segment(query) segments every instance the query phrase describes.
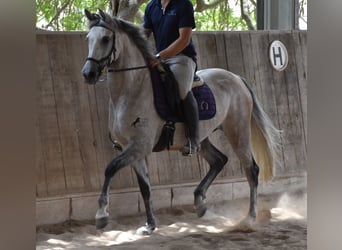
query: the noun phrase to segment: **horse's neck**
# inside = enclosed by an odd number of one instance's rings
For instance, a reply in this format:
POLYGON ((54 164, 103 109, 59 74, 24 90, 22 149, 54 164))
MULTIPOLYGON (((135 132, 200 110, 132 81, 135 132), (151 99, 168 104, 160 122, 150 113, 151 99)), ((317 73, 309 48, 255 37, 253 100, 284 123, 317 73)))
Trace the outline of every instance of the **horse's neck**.
MULTIPOLYGON (((120 102, 124 99, 126 103, 129 102, 141 102, 145 99, 144 104, 151 95, 152 98, 152 87, 150 81, 150 74, 148 69, 144 68, 144 69, 131 70, 111 73, 108 77, 108 81, 110 92, 111 98, 113 103, 120 102)), ((117 60, 114 62, 113 67, 116 69, 124 69, 132 67, 143 66, 147 64, 143 57, 141 53, 135 45, 130 40, 125 34, 120 34, 120 40, 118 46, 120 50, 117 60)))

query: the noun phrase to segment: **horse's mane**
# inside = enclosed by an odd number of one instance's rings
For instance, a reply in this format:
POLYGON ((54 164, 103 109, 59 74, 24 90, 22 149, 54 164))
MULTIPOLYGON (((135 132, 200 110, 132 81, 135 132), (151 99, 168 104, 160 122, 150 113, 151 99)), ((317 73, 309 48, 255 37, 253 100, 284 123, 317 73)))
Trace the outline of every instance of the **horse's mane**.
POLYGON ((113 17, 113 22, 115 22, 119 28, 129 36, 141 52, 143 56, 147 62, 154 58, 155 58, 153 51, 153 49, 151 43, 147 38, 143 28, 125 20, 113 17))
POLYGON ((141 52, 145 60, 148 62, 155 57, 153 51, 151 43, 146 36, 144 29, 140 26, 134 24, 134 23, 121 19, 122 18, 113 17, 106 13, 102 13, 103 17, 97 14, 93 14, 93 19, 89 21, 88 26, 90 28, 97 25, 101 21, 108 25, 109 27, 113 25, 114 29, 119 29, 123 32, 126 33, 135 44, 141 52))

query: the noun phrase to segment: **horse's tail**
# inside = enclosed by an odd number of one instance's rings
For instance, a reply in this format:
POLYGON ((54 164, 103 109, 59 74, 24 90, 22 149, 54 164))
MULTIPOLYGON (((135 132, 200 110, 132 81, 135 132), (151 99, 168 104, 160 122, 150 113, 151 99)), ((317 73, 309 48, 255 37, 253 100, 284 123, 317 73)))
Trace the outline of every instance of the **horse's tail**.
POLYGON ((251 125, 251 133, 252 141, 253 155, 256 161, 260 168, 260 179, 265 182, 269 181, 273 176, 273 171, 274 165, 279 162, 280 147, 281 131, 276 128, 273 123, 269 117, 262 108, 257 98, 249 85, 245 79, 241 78, 250 92, 253 100, 253 105, 251 125))

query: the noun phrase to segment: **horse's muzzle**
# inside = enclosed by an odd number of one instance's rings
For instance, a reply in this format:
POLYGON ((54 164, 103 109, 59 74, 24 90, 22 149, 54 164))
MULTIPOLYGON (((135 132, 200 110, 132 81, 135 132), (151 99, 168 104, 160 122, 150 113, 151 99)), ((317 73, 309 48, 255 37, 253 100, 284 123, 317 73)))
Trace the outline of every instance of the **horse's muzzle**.
POLYGON ((85 83, 92 84, 96 84, 97 80, 98 81, 100 73, 97 65, 91 62, 87 61, 83 67, 81 72, 85 80, 85 83))

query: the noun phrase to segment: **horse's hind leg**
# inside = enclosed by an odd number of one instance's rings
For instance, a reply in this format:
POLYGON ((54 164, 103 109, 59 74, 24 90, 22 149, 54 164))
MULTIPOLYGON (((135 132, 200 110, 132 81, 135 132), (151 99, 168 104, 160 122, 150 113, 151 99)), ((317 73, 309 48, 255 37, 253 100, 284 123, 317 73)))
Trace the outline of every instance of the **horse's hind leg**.
POLYGON ((204 215, 206 211, 206 206, 204 201, 206 192, 209 187, 213 181, 223 168, 228 160, 227 156, 222 153, 213 145, 211 143, 207 137, 201 144, 201 148, 200 155, 208 162, 210 166, 210 170, 197 187, 194 192, 194 202, 197 214, 200 217, 204 215))
POLYGON ((235 126, 224 126, 224 130, 229 140, 234 151, 238 157, 243 168, 245 172, 250 189, 250 203, 248 215, 247 220, 252 219, 250 220, 255 221, 257 213, 257 192, 258 182, 259 168, 254 159, 252 153, 250 136, 249 119, 243 119, 243 116, 240 114, 239 120, 240 124, 235 123, 235 126))
POLYGON ((151 197, 151 191, 149 177, 145 159, 143 159, 136 162, 133 167, 134 167, 138 181, 142 197, 143 197, 146 212, 147 220, 146 225, 138 229, 137 232, 139 234, 150 235, 155 228, 155 221, 151 197))

